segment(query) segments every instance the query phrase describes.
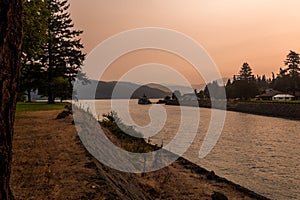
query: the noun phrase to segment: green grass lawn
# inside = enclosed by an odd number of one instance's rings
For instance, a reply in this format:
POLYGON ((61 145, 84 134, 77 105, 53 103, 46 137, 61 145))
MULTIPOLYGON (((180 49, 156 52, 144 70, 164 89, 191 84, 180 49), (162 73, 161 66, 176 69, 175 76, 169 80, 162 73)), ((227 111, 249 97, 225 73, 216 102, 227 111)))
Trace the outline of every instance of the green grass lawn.
POLYGON ((18 102, 17 105, 16 112, 36 111, 56 110, 60 110, 64 109, 65 105, 69 104, 67 103, 62 103, 48 104, 45 102, 31 102, 33 103, 18 102))
POLYGON ((300 104, 300 100, 296 100, 286 101, 282 101, 268 100, 252 100, 255 102, 261 103, 259 102, 266 103, 285 103, 296 104, 300 104))

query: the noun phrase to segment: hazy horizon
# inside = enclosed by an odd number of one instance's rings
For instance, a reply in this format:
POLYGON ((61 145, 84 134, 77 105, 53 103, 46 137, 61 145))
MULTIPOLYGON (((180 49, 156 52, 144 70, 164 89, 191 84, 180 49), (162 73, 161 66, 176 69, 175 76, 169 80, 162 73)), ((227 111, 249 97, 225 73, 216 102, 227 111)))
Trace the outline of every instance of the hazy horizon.
MULTIPOLYGON (((100 0, 70 0, 70 12, 76 28, 83 30, 82 40, 87 54, 101 42, 113 35, 129 29, 147 27, 159 27, 171 29, 181 32, 194 39, 206 49, 218 67, 223 77, 230 78, 237 73, 244 62, 248 62, 252 68, 255 75, 265 75, 270 78, 273 71, 276 75, 280 67, 284 67, 283 62, 290 49, 300 53, 300 11, 300 1, 294 0, 283 1, 279 0, 242 0, 238 1, 232 0, 217 1, 207 0, 191 0, 187 1, 173 0, 158 1, 132 0, 125 1, 115 0, 108 1, 100 0)), ((103 81, 116 80, 123 74, 134 66, 154 62, 169 65, 185 76, 193 84, 203 84, 200 74, 199 76, 186 61, 169 53, 152 50, 132 52, 114 61, 103 77, 103 81)))

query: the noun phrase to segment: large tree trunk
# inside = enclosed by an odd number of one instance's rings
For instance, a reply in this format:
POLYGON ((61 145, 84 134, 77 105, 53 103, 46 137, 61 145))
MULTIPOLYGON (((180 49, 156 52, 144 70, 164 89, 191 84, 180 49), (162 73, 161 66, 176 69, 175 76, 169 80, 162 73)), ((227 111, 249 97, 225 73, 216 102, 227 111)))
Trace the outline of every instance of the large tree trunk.
POLYGON ((11 192, 9 183, 10 177, 10 169, 12 157, 12 147, 13 129, 15 112, 20 69, 21 44, 22 38, 22 0, 0 0, 0 200, 14 199, 11 192))

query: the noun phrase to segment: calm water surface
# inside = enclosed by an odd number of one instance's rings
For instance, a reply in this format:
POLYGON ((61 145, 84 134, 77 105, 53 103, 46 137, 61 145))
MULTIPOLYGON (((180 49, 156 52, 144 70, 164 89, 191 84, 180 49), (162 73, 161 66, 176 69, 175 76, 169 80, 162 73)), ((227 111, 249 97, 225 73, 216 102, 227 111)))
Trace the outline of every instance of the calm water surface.
MULTIPOLYGON (((182 156, 193 162, 209 170, 214 170, 217 174, 254 191, 272 199, 300 199, 300 150, 299 146, 300 142, 300 121, 289 120, 277 118, 260 116, 227 111, 225 124, 220 138, 217 144, 207 157, 200 159, 198 155, 202 142, 207 130, 210 119, 210 109, 200 108, 200 120, 198 133, 193 143, 187 152, 182 156)), ((152 143, 157 143, 159 146, 163 140, 164 145, 173 138, 177 131, 180 123, 180 107, 176 106, 154 105, 137 105, 137 100, 131 100, 129 108, 131 116, 138 125, 144 126, 150 123, 150 119, 148 115, 150 106, 163 106, 167 114, 167 121, 160 133, 152 137, 152 143)), ((96 104, 96 108, 99 115, 111 111, 110 101, 100 100, 96 104)))

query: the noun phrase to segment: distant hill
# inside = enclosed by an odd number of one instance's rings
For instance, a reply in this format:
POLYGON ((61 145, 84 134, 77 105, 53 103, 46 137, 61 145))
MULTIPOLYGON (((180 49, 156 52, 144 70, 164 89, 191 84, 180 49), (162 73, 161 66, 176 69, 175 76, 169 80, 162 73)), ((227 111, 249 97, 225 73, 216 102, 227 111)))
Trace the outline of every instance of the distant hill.
POLYGON ((188 86, 178 85, 174 85, 166 84, 166 87, 158 84, 152 83, 151 84, 147 84, 147 86, 154 88, 155 88, 165 91, 173 91, 178 90, 182 93, 181 94, 193 93, 195 88, 196 89, 199 90, 198 88, 202 89, 203 87, 204 89, 205 85, 191 85, 190 87, 188 86))
POLYGON ((107 82, 99 81, 98 84, 96 93, 95 98, 98 99, 111 99, 112 95, 115 99, 127 99, 129 98, 136 99, 144 95, 144 94, 149 98, 163 98, 168 95, 171 95, 171 91, 166 88, 162 90, 163 89, 154 88, 147 85, 140 85, 132 83, 126 82, 114 82, 116 81, 111 82, 107 82), (118 85, 118 90, 113 94, 112 94, 114 90, 116 85, 118 85), (134 91, 132 95, 130 97, 130 92, 134 91))
POLYGON ((167 93, 172 93, 172 91, 168 88, 162 85, 154 83, 150 83, 150 84, 145 85, 151 88, 158 89, 167 93))
POLYGON ((146 85, 142 85, 128 82, 119 82, 115 81, 109 82, 99 81, 93 80, 95 81, 91 81, 93 88, 97 88, 95 95, 90 95, 93 93, 89 89, 89 87, 87 87, 81 91, 81 95, 80 99, 112 99, 112 94, 114 90, 116 85, 118 84, 118 91, 115 91, 114 98, 117 99, 129 99, 127 98, 137 99, 145 94, 149 98, 163 98, 168 95, 172 97, 172 91, 179 90, 183 94, 192 93, 194 92, 194 88, 201 89, 205 87, 205 85, 193 85, 191 89, 191 87, 176 85, 166 85, 166 87, 160 84, 152 83, 146 85), (134 91, 130 97, 129 94, 134 91))

